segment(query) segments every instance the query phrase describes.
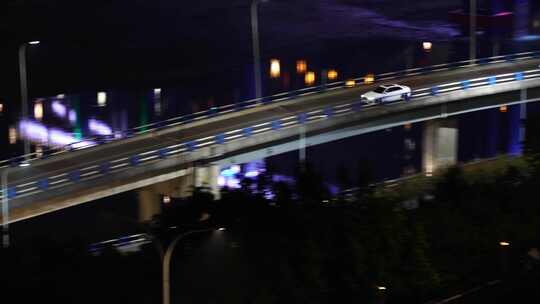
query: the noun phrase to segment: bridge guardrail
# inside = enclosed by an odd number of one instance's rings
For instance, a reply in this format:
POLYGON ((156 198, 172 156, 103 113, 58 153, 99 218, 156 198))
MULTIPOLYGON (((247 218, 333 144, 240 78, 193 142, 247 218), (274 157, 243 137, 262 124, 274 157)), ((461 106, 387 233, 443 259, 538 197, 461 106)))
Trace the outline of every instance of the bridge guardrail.
MULTIPOLYGON (((70 184, 117 172, 125 168, 140 166, 150 161, 166 158, 183 153, 188 153, 212 145, 220 145, 239 138, 244 138, 267 132, 278 132, 282 129, 294 127, 303 124, 357 112, 365 108, 374 107, 378 105, 366 105, 359 100, 351 103, 346 103, 330 107, 328 106, 307 112, 296 114, 254 125, 217 134, 203 138, 181 142, 165 147, 157 148, 127 157, 123 157, 110 161, 104 162, 99 165, 94 165, 64 172, 45 178, 8 187, 7 194, 10 199, 55 189, 70 184)), ((540 78, 540 69, 491 76, 467 80, 471 86, 464 87, 462 81, 437 85, 437 94, 445 94, 459 90, 467 90, 471 87, 489 86, 499 84, 536 78, 540 78)), ((417 89, 409 101, 427 96, 434 93, 433 87, 417 89)), ((5 195, 2 188, 2 197, 5 195)))
MULTIPOLYGON (((160 130, 164 128, 172 127, 211 117, 254 107, 261 105, 285 101, 299 97, 339 89, 348 88, 347 80, 344 80, 323 85, 309 87, 287 92, 283 92, 261 98, 257 98, 217 107, 213 107, 206 110, 179 116, 156 122, 139 126, 122 132, 124 137, 116 140, 112 134, 109 138, 88 138, 81 141, 72 143, 60 148, 53 148, 43 151, 43 156, 38 156, 36 152, 30 154, 14 157, 6 160, 0 161, 0 169, 7 166, 15 166, 24 161, 30 161, 47 158, 70 151, 82 149, 95 146, 92 142, 106 142, 119 140, 160 130)), ((519 61, 537 58, 540 58, 540 51, 532 51, 484 58, 439 64, 431 66, 414 68, 373 75, 372 82, 385 81, 410 76, 425 74, 447 70, 490 64, 494 64, 509 61, 519 61)), ((352 79, 356 86, 365 84, 366 76, 356 78, 352 79)))

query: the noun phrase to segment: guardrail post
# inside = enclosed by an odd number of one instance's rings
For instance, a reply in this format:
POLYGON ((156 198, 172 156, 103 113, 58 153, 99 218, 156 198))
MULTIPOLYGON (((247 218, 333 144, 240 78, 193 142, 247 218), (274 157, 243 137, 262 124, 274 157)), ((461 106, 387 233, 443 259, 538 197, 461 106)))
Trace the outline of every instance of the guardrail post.
POLYGON ((47 190, 49 186, 49 183, 47 178, 43 178, 45 179, 42 179, 37 182, 38 186, 39 189, 43 191, 47 190))
POLYGON ((158 150, 158 154, 160 159, 164 159, 167 158, 168 149, 166 148, 162 148, 158 150))
POLYGON ((196 143, 193 141, 188 141, 190 142, 185 143, 185 148, 190 152, 192 152, 196 150, 196 143))
POLYGON ((135 156, 130 157, 130 164, 133 166, 137 166, 139 164, 140 160, 138 155, 133 155, 135 156))
POLYGON ((110 163, 106 162, 106 163, 101 164, 99 170, 101 174, 105 174, 109 173, 110 169, 110 163))
POLYGON ((12 199, 16 197, 17 195, 17 191, 15 187, 9 187, 7 190, 7 195, 8 199, 12 199))
POLYGON ((495 85, 496 83, 496 76, 491 76, 486 80, 488 80, 488 84, 491 85, 495 85))
POLYGON ((307 113, 299 113, 297 117, 298 123, 303 124, 305 124, 307 121, 308 116, 307 113))
POLYGON ((216 143, 221 145, 225 143, 225 135, 223 134, 219 134, 215 136, 215 141, 216 143))
POLYGON ((470 85, 470 81, 469 80, 465 80, 461 82, 461 86, 463 90, 465 90, 469 89, 470 85))
POLYGON ((280 129, 281 127, 281 121, 279 120, 274 120, 276 121, 272 121, 272 130, 276 131, 280 129))
POLYGON ((334 111, 333 107, 327 107, 326 109, 325 107, 324 113, 327 117, 328 118, 332 117, 334 115, 334 111))
POLYGON ((515 74, 515 80, 520 81, 524 79, 524 77, 523 72, 518 72, 516 73, 515 74))
POLYGON ((80 171, 78 170, 76 170, 69 173, 69 178, 72 182, 76 182, 80 180, 80 171))
POLYGON ((252 133, 252 127, 247 127, 243 129, 243 131, 244 137, 248 138, 251 137, 252 133))

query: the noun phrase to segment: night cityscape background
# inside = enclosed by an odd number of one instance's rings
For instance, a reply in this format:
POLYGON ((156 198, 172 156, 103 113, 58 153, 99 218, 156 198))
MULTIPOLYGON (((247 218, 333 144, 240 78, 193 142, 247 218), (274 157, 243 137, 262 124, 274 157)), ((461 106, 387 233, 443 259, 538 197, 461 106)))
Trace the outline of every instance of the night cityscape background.
POLYGON ((129 301, 140 303, 327 303, 350 301, 369 303, 479 303, 536 302, 540 297, 536 287, 540 274, 540 209, 536 200, 540 171, 540 2, 527 0, 453 0, 404 2, 388 0, 248 0, 185 2, 173 1, 123 1, 7 0, 0 4, 0 131, 0 163, 2 210, 1 288, 5 295, 22 302, 87 303, 129 301), (411 88, 391 102, 385 94, 372 100, 368 96, 392 83, 411 88))

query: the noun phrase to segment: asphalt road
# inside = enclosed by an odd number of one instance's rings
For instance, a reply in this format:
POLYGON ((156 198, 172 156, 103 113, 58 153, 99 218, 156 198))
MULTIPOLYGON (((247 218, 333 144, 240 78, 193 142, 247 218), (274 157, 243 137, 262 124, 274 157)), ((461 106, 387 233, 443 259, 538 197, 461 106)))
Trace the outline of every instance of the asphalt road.
MULTIPOLYGON (((180 126, 90 148, 63 154, 46 160, 40 160, 33 162, 31 167, 12 169, 9 176, 9 184, 18 184, 68 171, 74 169, 100 164, 104 162, 129 156, 146 151, 179 143, 253 125, 327 106, 347 103, 358 100, 361 94, 379 84, 379 83, 351 89, 339 90, 302 97, 293 100, 253 108, 242 111, 230 113, 180 126)), ((457 81, 534 69, 540 64, 540 60, 535 59, 530 61, 503 63, 493 65, 479 66, 468 69, 460 69, 404 78, 398 83, 410 86, 414 90, 457 81)), ((372 107, 363 111, 371 111, 376 107, 372 107)), ((386 83, 398 82, 394 80, 386 83)))

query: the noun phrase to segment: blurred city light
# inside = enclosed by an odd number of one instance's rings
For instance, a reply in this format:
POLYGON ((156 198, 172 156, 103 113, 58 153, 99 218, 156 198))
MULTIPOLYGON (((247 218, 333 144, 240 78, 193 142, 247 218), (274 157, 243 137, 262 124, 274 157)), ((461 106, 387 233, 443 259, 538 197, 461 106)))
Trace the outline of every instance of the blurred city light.
POLYGON ((337 79, 338 75, 338 72, 336 70, 332 69, 328 71, 327 76, 327 77, 329 80, 333 80, 337 79))
POLYGON ((43 148, 42 146, 38 144, 35 149, 36 157, 41 158, 43 155, 43 148))
POLYGON ((36 120, 41 121, 43 117, 43 105, 41 101, 39 100, 35 102, 34 107, 34 116, 36 120))
POLYGON ((225 227, 221 227, 216 230, 220 231, 226 231, 226 228, 225 227))
POLYGON ((505 247, 510 245, 510 243, 506 241, 502 241, 498 244, 501 244, 499 245, 505 247))
POLYGON ((1 102, 0 105, 0 113, 3 113, 4 106, 1 102))
POLYGON ((32 41, 28 42, 28 44, 33 45, 41 44, 40 43, 40 41, 36 40, 37 41, 32 41))
POLYGON ((385 290, 388 289, 384 286, 377 286, 377 289, 380 290, 385 290))
POLYGON ((296 63, 296 69, 297 73, 302 74, 306 72, 307 70, 307 62, 304 60, 298 60, 296 63))
MULTIPOLYGON (((75 148, 79 148, 89 146, 97 144, 92 141, 81 141, 71 134, 59 129, 52 128, 50 129, 38 122, 29 120, 24 120, 19 123, 19 131, 21 138, 29 139, 34 142, 51 146, 65 146, 70 145, 75 148)), ((10 131, 10 142, 12 136, 11 129, 10 131)))
POLYGON ((354 87, 356 83, 354 79, 350 79, 345 82, 345 86, 351 88, 349 87, 354 87))
POLYGON ((75 110, 70 110, 68 114, 68 120, 71 122, 69 123, 75 124, 77 119, 77 116, 75 110))
POLYGON ((112 129, 107 125, 103 122, 99 121, 95 119, 89 119, 88 123, 88 127, 90 131, 94 134, 101 135, 112 135, 112 129))
POLYGON ((55 97, 59 99, 64 99, 65 98, 65 94, 59 94, 55 97))
POLYGON ((249 178, 253 178, 258 176, 260 173, 257 171, 250 171, 246 173, 245 172, 244 176, 249 178))
POLYGON ((11 144, 15 144, 17 141, 17 129, 13 127, 10 127, 8 133, 9 139, 9 143, 11 144))
POLYGON ((432 42, 424 42, 423 41, 422 46, 424 50, 429 52, 430 50, 431 52, 432 46, 432 42))
POLYGON ((280 75, 280 61, 277 59, 271 59, 270 72, 270 76, 273 78, 278 78, 280 75))
POLYGON ((63 118, 66 116, 67 111, 67 107, 57 100, 54 100, 51 104, 51 106, 53 113, 57 115, 58 117, 63 118))
POLYGON ((107 93, 105 92, 98 92, 97 95, 97 100, 98 106, 102 107, 106 106, 107 100, 107 93))
POLYGON ((364 83, 366 84, 370 84, 374 83, 375 79, 375 77, 373 73, 371 73, 367 74, 364 78, 364 83))
POLYGON ((164 195, 163 198, 163 203, 165 204, 169 204, 171 201, 171 197, 167 195, 164 195))
POLYGON ((161 88, 155 88, 153 92, 154 92, 154 98, 161 98, 161 92, 162 92, 161 88))
POLYGON ((499 108, 499 109, 501 113, 506 113, 507 111, 507 105, 504 105, 499 108))
POLYGON ((315 74, 314 72, 310 71, 311 72, 307 72, 305 76, 305 84, 309 86, 314 84, 316 79, 315 74))

